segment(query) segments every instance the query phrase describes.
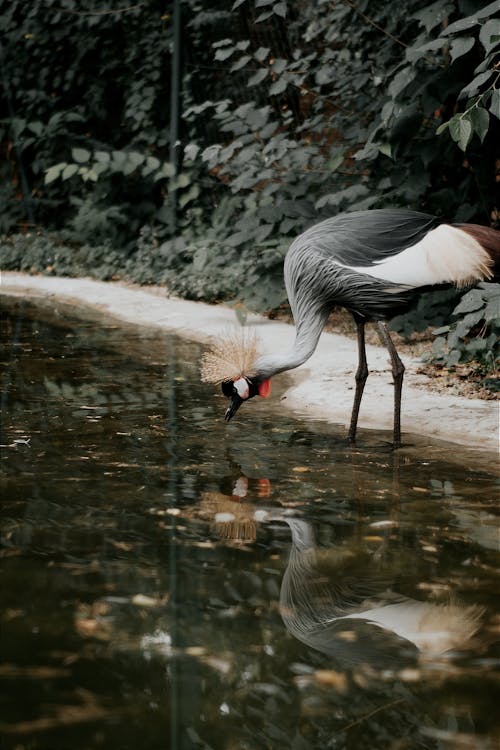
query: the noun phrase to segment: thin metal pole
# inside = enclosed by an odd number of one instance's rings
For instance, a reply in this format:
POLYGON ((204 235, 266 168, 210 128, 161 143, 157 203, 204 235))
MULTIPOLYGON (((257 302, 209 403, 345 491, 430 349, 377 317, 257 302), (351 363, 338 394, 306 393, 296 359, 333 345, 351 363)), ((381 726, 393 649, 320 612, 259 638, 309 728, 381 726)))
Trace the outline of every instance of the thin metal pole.
POLYGON ((181 0, 174 0, 173 19, 173 45, 171 71, 170 127, 170 151, 169 160, 173 167, 173 175, 170 181, 169 198, 171 210, 171 227, 172 233, 175 233, 177 226, 177 191, 175 184, 179 168, 179 146, 178 142, 179 136, 180 108, 181 68, 181 0))
MULTIPOLYGON (((170 339, 168 349, 168 362, 166 370, 166 376, 168 392, 166 425, 168 436, 168 451, 169 457, 167 462, 168 480, 168 502, 171 507, 176 508, 178 503, 177 498, 177 465, 178 457, 177 452, 178 440, 176 387, 175 377, 177 366, 177 355, 175 339, 170 339)), ((176 516, 172 514, 169 538, 169 599, 172 609, 172 618, 170 624, 171 645, 174 649, 178 647, 179 628, 178 623, 178 572, 177 557, 178 553, 177 538, 177 521, 176 516)), ((180 743, 180 704, 179 687, 180 683, 179 662, 175 657, 169 664, 170 688, 170 750, 178 750, 180 743)))

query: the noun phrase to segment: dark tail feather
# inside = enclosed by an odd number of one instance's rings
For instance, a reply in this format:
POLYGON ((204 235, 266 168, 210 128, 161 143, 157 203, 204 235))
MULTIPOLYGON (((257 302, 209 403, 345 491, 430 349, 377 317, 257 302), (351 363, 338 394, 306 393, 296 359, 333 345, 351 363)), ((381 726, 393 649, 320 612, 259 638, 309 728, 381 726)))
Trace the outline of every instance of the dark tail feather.
POLYGON ((500 277, 500 231, 492 228, 480 225, 463 223, 454 225, 474 238, 484 249, 490 256, 493 262, 492 269, 496 277, 500 277))

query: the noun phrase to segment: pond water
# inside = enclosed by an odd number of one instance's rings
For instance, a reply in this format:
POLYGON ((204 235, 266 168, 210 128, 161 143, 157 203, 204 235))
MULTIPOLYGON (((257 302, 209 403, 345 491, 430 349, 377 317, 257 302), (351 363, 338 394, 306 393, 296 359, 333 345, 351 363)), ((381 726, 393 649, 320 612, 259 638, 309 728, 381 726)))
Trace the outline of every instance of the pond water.
POLYGON ((489 748, 500 748, 500 516, 493 458, 425 440, 394 453, 387 446, 388 435, 362 431, 357 448, 347 447, 343 427, 302 421, 280 413, 279 397, 244 405, 230 425, 223 422, 225 398, 198 381, 200 347, 169 335, 115 325, 108 320, 73 318, 62 305, 52 305, 51 311, 4 298, 2 315, 1 592, 0 732, 3 750, 192 750, 213 750, 489 748))

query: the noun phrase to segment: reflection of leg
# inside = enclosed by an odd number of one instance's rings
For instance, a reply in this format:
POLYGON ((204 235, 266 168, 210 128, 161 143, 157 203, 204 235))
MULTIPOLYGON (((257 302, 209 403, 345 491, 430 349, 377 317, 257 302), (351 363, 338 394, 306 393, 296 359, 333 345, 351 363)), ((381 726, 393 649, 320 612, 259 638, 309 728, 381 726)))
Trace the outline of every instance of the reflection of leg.
POLYGON ((355 441, 359 411, 364 388, 368 374, 368 370, 366 357, 365 338, 365 322, 355 318, 357 329, 358 353, 358 368, 355 375, 355 394, 348 436, 349 442, 355 441))
POLYGON ((382 339, 390 355, 394 386, 394 437, 393 435, 394 448, 400 447, 401 443, 401 398, 403 379, 405 368, 398 354, 391 338, 386 324, 381 321, 377 321, 378 328, 382 339))
POLYGON ((400 470, 401 461, 402 459, 400 451, 392 451, 392 458, 393 462, 392 469, 392 497, 393 497, 391 505, 391 520, 399 525, 400 518, 401 502, 400 470))

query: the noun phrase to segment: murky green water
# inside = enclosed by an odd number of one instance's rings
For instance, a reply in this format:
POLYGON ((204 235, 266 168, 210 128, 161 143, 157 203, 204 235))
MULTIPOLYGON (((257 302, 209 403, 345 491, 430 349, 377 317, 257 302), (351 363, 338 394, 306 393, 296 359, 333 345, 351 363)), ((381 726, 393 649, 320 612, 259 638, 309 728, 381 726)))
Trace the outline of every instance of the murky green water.
POLYGON ((428 442, 392 454, 384 442, 389 436, 363 432, 356 451, 346 447, 343 429, 296 421, 279 413, 279 399, 246 405, 230 425, 223 423, 224 399, 198 380, 199 347, 173 337, 120 328, 101 321, 77 322, 59 305, 52 317, 23 303, 5 302, 2 321, 1 596, 0 730, 3 750, 178 750, 248 750, 480 748, 500 747, 500 572, 500 526, 497 484, 488 457, 428 442))

